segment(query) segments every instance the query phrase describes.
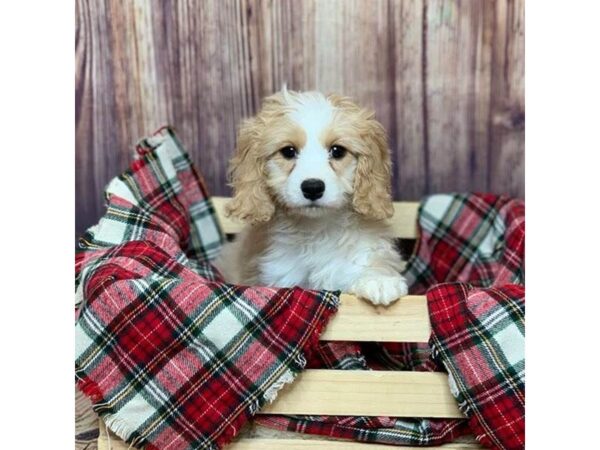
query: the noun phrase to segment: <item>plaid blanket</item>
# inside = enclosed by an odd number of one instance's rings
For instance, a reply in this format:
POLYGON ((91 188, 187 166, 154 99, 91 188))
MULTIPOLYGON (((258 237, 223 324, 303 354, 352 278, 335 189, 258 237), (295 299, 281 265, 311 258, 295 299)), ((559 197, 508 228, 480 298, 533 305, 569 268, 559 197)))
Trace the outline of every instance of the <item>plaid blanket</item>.
POLYGON ((337 306, 337 293, 235 286, 225 284, 210 264, 223 239, 203 184, 171 131, 164 130, 140 144, 140 156, 126 173, 112 181, 107 188, 108 208, 104 218, 82 238, 76 261, 76 295, 80 303, 76 331, 76 372, 79 387, 93 400, 94 407, 111 429, 133 445, 149 448, 219 448, 230 439, 251 416, 303 367, 350 369, 448 370, 452 389, 469 420, 402 419, 387 417, 359 417, 257 416, 257 423, 275 428, 373 442, 406 445, 438 445, 473 431, 484 445, 500 448, 522 448, 524 390, 522 349, 524 296, 523 286, 524 205, 519 201, 491 195, 436 195, 424 200, 419 212, 420 237, 405 273, 414 294, 427 292, 433 329, 431 345, 317 342, 319 332, 337 306))
POLYGON ((474 194, 442 194, 429 197, 422 202, 418 215, 419 237, 414 253, 408 261, 404 274, 409 281, 411 294, 427 294, 432 333, 429 344, 385 343, 354 344, 322 343, 320 351, 328 355, 316 362, 332 369, 338 360, 359 369, 360 362, 367 368, 385 370, 448 371, 452 392, 468 420, 401 419, 389 417, 358 417, 260 416, 255 420, 260 424, 282 430, 310 433, 362 441, 401 445, 437 445, 451 441, 463 434, 473 433, 481 444, 491 448, 506 449, 524 449, 524 246, 525 234, 524 205, 522 201, 502 196, 474 194))
POLYGON ((222 282, 209 263, 219 249, 222 237, 212 206, 201 181, 172 133, 167 129, 139 146, 140 156, 124 174, 111 182, 106 190, 108 203, 106 214, 82 239, 76 257, 76 296, 79 302, 76 325, 76 378, 78 387, 89 397, 109 428, 131 445, 154 449, 218 449, 231 439, 250 418, 305 366, 307 352, 316 346, 320 332, 338 305, 338 293, 228 285, 222 282))
POLYGON ((420 206, 418 222, 420 235, 414 255, 409 259, 405 273, 413 294, 424 294, 430 287, 443 282, 466 282, 481 287, 496 286, 509 283, 524 284, 524 258, 525 226, 524 205, 523 201, 490 194, 438 194, 426 198, 420 206))
POLYGON ((449 375, 451 390, 464 414, 469 417, 469 427, 478 440, 487 447, 501 449, 524 449, 524 410, 525 406, 524 313, 524 286, 511 284, 485 289, 475 289, 464 283, 437 284, 427 294, 433 330, 431 340, 434 355, 441 360, 449 375))

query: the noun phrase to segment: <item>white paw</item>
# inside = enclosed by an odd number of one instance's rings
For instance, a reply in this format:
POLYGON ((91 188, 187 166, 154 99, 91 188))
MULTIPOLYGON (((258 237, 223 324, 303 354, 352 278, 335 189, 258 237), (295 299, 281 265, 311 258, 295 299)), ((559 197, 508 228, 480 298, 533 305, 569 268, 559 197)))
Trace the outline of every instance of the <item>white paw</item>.
POLYGON ((403 296, 407 295, 408 291, 408 287, 405 279, 401 275, 393 276, 379 275, 381 276, 370 276, 358 279, 354 284, 351 291, 356 295, 364 298, 376 305, 388 305, 403 296))

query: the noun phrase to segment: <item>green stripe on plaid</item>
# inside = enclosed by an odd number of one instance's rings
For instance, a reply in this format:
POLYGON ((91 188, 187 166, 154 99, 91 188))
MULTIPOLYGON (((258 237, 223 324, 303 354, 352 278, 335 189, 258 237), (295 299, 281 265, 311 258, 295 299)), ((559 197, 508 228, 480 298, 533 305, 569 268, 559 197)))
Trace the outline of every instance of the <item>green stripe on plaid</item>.
POLYGON ((499 283, 524 283, 523 263, 524 259, 524 214, 520 214, 524 208, 523 201, 487 194, 438 194, 425 198, 419 209, 418 216, 419 237, 413 256, 408 260, 404 274, 411 288, 411 293, 421 294, 437 283, 453 281, 462 281, 484 287, 499 283), (513 223, 514 228, 508 232, 506 223, 513 223), (499 268, 503 269, 500 275, 499 268))
MULTIPOLYGON (((140 158, 151 172, 155 182, 154 191, 150 193, 143 190, 135 166, 109 183, 105 192, 107 199, 112 195, 116 195, 130 202, 141 209, 131 213, 132 217, 124 223, 131 226, 123 232, 130 233, 135 238, 143 238, 144 225, 135 222, 151 215, 161 213, 159 202, 166 202, 185 196, 184 187, 178 177, 182 174, 190 175, 185 179, 190 183, 195 184, 194 189, 201 192, 187 208, 191 230, 189 234, 190 244, 185 250, 187 254, 201 260, 210 261, 215 258, 224 240, 224 235, 216 218, 215 210, 211 200, 205 190, 204 184, 197 174, 188 155, 170 129, 166 129, 162 134, 143 140, 142 154, 140 158)), ((102 246, 102 242, 91 243, 102 246)))
MULTIPOLYGON (((446 280, 467 280, 475 284, 501 286, 507 283, 524 281, 524 206, 522 201, 485 194, 441 194, 429 197, 421 204, 418 215, 419 239, 405 272, 412 293, 416 294, 435 289, 446 280)), ((362 441, 401 445, 439 445, 471 431, 481 435, 477 422, 460 420, 400 419, 385 417, 268 416, 256 419, 260 424, 284 430, 318 434, 362 441)), ((442 359, 433 358, 431 347, 426 344, 394 343, 364 343, 359 346, 369 368, 379 370, 443 371, 442 359)), ((491 382, 482 388, 471 409, 485 411, 503 403, 510 403, 508 392, 520 392, 512 381, 522 375, 517 362, 514 371, 509 362, 519 353, 504 342, 494 348, 499 354, 505 349, 510 357, 488 363, 496 370, 489 378, 491 382), (487 404, 487 398, 496 399, 487 404)), ((467 337, 474 343, 491 342, 490 335, 498 325, 493 316, 486 320, 484 311, 468 315, 474 319, 472 324, 458 324, 453 332, 448 334, 448 343, 467 337), (478 317, 483 321, 476 326, 478 317)), ((459 402, 463 402, 474 385, 464 382, 453 391, 459 402)), ((523 318, 517 309, 505 308, 506 319, 518 325, 523 318)), ((512 421, 499 419, 495 424, 496 428, 487 432, 503 436, 502 427, 512 421)), ((431 316, 434 336, 441 318, 431 316)), ((328 367, 336 365, 331 357, 322 359, 328 367)), ((327 351, 331 354, 344 354, 332 345, 327 351)), ((515 421, 519 419, 519 411, 517 407, 513 410, 515 421)), ((459 349, 453 347, 448 357, 459 353, 459 349)), ((463 370, 455 377, 463 376, 468 375, 468 371, 463 370)), ((430 304, 430 313, 438 310, 430 304)))
POLYGON ((305 353, 316 347, 321 330, 338 305, 338 292, 235 286, 224 283, 210 264, 224 239, 202 181, 170 131, 165 129, 159 135, 146 139, 139 148, 140 156, 126 173, 112 181, 107 188, 108 209, 98 224, 87 232, 76 255, 76 289, 80 304, 76 326, 76 377, 78 386, 92 400, 94 410, 103 417, 108 427, 132 445, 152 450, 168 447, 174 449, 220 449, 287 382, 291 382, 306 364, 305 353))
POLYGON ((463 412, 469 419, 469 425, 480 442, 488 447, 503 449, 523 449, 525 444, 525 293, 524 286, 511 284, 485 289, 473 289, 471 285, 460 283, 445 283, 433 287, 427 294, 433 330, 431 340, 434 355, 441 361, 449 374, 451 390, 463 412))
MULTIPOLYGON (((318 332, 337 305, 337 293, 269 289, 225 285, 210 264, 224 239, 202 181, 173 133, 167 129, 140 143, 140 157, 126 173, 112 181, 107 190, 108 208, 105 217, 82 238, 76 262, 77 296, 82 302, 76 330, 76 371, 79 383, 112 429, 134 445, 146 445, 149 450, 160 448, 216 448, 223 445, 281 384, 281 380, 289 381, 305 364, 305 351, 312 368, 439 370, 440 359, 432 359, 429 347, 404 344, 317 343, 318 332), (256 363, 257 353, 270 355, 270 363, 259 370, 250 370, 256 363), (195 369, 183 376, 192 361, 195 369), (302 318, 290 325, 289 316, 302 318), (168 372, 174 364, 180 372, 168 372)), ((490 195, 436 195, 424 200, 419 213, 420 239, 406 269, 413 293, 420 293, 447 279, 467 281, 484 286, 523 281, 524 218, 522 201, 490 195)), ((466 420, 399 419, 387 417, 262 416, 256 419, 265 426, 385 444, 432 445, 448 442, 469 431, 466 420)), ((493 381, 474 405, 485 409, 484 398, 520 388, 510 380, 522 375, 515 351, 499 346, 501 356, 486 360, 489 367, 501 367, 488 378, 493 381)), ((460 327, 445 341, 450 344, 468 335, 476 347, 490 341, 490 331, 499 325, 492 316, 470 330, 460 327)), ((456 396, 466 403, 468 386, 452 371, 456 396)), ((520 321, 519 310, 507 308, 507 320, 520 321)))

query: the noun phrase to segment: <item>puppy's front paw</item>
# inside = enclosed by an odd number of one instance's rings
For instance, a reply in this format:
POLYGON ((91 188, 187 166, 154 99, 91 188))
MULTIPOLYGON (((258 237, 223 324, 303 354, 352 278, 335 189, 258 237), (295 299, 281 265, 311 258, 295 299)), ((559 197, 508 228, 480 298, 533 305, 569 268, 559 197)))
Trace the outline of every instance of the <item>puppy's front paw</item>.
POLYGON ((381 276, 370 276, 358 279, 354 284, 351 291, 356 295, 364 298, 376 305, 387 305, 395 301, 401 297, 407 295, 408 291, 406 280, 401 276, 390 276, 385 275, 381 276))

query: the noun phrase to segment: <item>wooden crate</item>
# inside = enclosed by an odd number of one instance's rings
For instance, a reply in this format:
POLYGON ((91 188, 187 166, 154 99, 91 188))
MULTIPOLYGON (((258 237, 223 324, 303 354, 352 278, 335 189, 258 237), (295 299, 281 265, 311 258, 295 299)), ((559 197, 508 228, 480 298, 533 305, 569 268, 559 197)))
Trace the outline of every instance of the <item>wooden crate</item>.
MULTIPOLYGON (((426 372, 318 370, 304 370, 292 384, 283 388, 274 403, 263 408, 258 414, 356 415, 404 417, 463 418, 449 389, 447 374, 426 372)), ((431 329, 425 296, 407 296, 387 307, 375 306, 351 295, 341 294, 339 311, 330 321, 320 339, 326 341, 424 342, 428 341, 431 329)), ((317 439, 290 439, 286 438, 243 438, 231 444, 228 448, 235 450, 277 450, 300 449, 364 450, 382 448, 382 444, 375 444, 317 439)), ((405 239, 415 239, 417 231, 416 226, 418 203, 412 202, 394 202, 395 213, 391 221, 397 237, 405 239)), ((224 217, 224 206, 228 199, 223 197, 213 197, 218 218, 225 233, 234 234, 240 231, 241 225, 224 217)), ((98 449, 124 450, 130 447, 107 430, 101 422, 98 449)), ((465 449, 476 449, 483 448, 474 443, 454 443, 432 448, 465 449)))

